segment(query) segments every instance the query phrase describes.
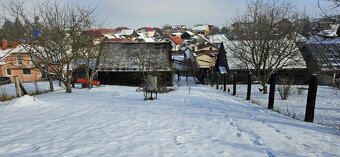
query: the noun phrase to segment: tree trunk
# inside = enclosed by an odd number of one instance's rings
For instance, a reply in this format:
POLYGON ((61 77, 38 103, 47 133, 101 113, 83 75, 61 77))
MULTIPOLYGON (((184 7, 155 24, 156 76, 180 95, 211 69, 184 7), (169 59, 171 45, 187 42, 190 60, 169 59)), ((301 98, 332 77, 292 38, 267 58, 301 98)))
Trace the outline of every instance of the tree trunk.
POLYGON ((88 82, 88 89, 91 89, 92 87, 93 76, 90 76, 88 80, 89 84, 88 82))
POLYGON ((266 84, 261 85, 263 86, 263 94, 268 94, 268 89, 266 84))
POLYGON ((65 87, 66 85, 66 93, 72 93, 71 79, 70 79, 66 82, 65 87))
POLYGON ((50 91, 53 92, 54 90, 53 82, 52 77, 53 76, 48 75, 49 83, 50 87, 50 91))

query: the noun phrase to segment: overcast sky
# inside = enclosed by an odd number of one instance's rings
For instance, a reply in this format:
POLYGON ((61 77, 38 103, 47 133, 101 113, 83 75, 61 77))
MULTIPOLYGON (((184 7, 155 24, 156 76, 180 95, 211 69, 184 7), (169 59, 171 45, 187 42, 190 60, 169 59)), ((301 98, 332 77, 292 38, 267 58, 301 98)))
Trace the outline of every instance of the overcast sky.
MULTIPOLYGON (((161 27, 167 24, 173 25, 174 24, 185 24, 191 27, 195 24, 200 24, 205 23, 220 26, 225 25, 229 19, 235 15, 237 9, 241 9, 244 8, 248 0, 62 0, 65 1, 71 1, 86 6, 98 6, 97 8, 98 20, 104 22, 103 27, 110 28, 115 28, 119 26, 126 26, 134 29, 146 26, 157 27, 161 27)), ((317 0, 292 0, 295 4, 297 8, 301 9, 306 8, 311 16, 317 16, 319 10, 315 7, 317 0)), ((36 0, 26 0, 28 1, 32 1, 36 2, 36 0)), ((0 0, 4 2, 8 0, 0 0)))

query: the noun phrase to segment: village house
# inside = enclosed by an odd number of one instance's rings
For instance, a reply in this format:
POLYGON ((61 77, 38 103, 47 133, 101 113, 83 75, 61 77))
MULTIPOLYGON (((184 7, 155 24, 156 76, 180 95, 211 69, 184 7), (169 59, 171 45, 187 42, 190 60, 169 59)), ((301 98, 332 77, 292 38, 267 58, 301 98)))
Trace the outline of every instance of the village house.
POLYGON ((0 52, 0 75, 4 77, 10 77, 12 82, 14 82, 14 76, 18 76, 19 80, 22 82, 26 82, 39 81, 48 78, 46 74, 42 72, 34 66, 33 61, 39 59, 39 57, 35 56, 31 56, 30 53, 25 50, 24 47, 16 42, 12 42, 3 40, 1 43, 0 52))
POLYGON ((183 33, 187 31, 190 31, 190 28, 188 26, 184 25, 175 25, 171 26, 165 26, 163 29, 164 34, 169 35, 173 33, 183 33))
POLYGON ((153 37, 155 34, 155 30, 153 28, 149 27, 144 27, 139 29, 136 31, 136 32, 140 34, 142 34, 149 38, 153 37))
POLYGON ((181 45, 184 41, 185 40, 181 39, 181 37, 168 35, 168 36, 163 39, 162 38, 162 42, 171 42, 172 49, 170 50, 174 52, 180 51, 180 47, 181 45))
POLYGON ((100 44, 101 42, 105 37, 101 32, 102 31, 96 30, 89 30, 85 31, 81 34, 84 35, 93 40, 94 44, 100 44))
POLYGON ((209 34, 209 26, 206 24, 198 24, 194 26, 192 30, 193 33, 197 35, 198 34, 205 35, 209 34))
POLYGON ((185 32, 181 35, 182 40, 183 39, 191 39, 195 37, 195 34, 194 33, 190 31, 187 31, 185 32))

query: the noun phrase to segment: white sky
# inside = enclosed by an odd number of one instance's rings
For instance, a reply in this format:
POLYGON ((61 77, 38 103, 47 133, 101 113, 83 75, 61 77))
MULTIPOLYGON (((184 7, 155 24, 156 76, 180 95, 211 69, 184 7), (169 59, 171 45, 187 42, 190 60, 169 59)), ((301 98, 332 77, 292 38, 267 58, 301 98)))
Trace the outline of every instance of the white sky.
MULTIPOLYGON (((88 6, 97 6, 98 21, 103 21, 103 27, 110 28, 115 28, 119 26, 125 26, 136 29, 136 28, 148 26, 157 27, 161 27, 167 24, 185 24, 191 27, 195 24, 205 23, 220 26, 225 25, 235 14, 238 9, 244 8, 248 0, 59 0, 62 1, 66 1, 75 2, 81 5, 88 6)), ((317 0, 290 0, 295 3, 295 4, 298 9, 306 8, 308 11, 310 16, 318 16, 318 10, 316 7, 317 0)), ((28 5, 32 5, 38 0, 26 0, 28 5)), ((0 0, 0 1, 5 2, 10 0, 0 0)))

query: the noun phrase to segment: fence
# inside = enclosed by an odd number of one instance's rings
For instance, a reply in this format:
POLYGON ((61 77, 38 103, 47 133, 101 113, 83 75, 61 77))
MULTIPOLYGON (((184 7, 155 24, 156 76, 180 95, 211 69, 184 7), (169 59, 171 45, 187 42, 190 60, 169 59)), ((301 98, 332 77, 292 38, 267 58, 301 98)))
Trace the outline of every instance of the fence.
POLYGON ((13 98, 21 96, 25 94, 34 95, 45 93, 54 90, 55 87, 57 91, 58 90, 63 89, 59 81, 54 81, 50 83, 51 79, 50 80, 42 81, 38 81, 22 83, 18 81, 17 83, 9 83, 0 85, 0 101, 7 101, 13 99, 13 98))
MULTIPOLYGON (((297 85, 291 80, 287 79, 283 79, 279 76, 271 76, 270 85, 268 85, 269 93, 267 94, 263 94, 263 87, 258 84, 253 84, 255 78, 251 75, 248 75, 248 84, 238 84, 237 74, 235 73, 227 82, 233 82, 233 84, 226 84, 227 90, 231 94, 241 98, 243 98, 259 105, 276 111, 296 119, 317 123, 333 128, 340 129, 340 89, 335 87, 318 85, 318 76, 314 75, 310 77, 308 85, 297 85)), ((214 78, 210 78, 210 85, 216 85, 216 81, 222 88, 221 84, 224 84, 224 81, 219 81, 218 76, 214 78)), ((242 79, 244 80, 244 75, 242 79)))

